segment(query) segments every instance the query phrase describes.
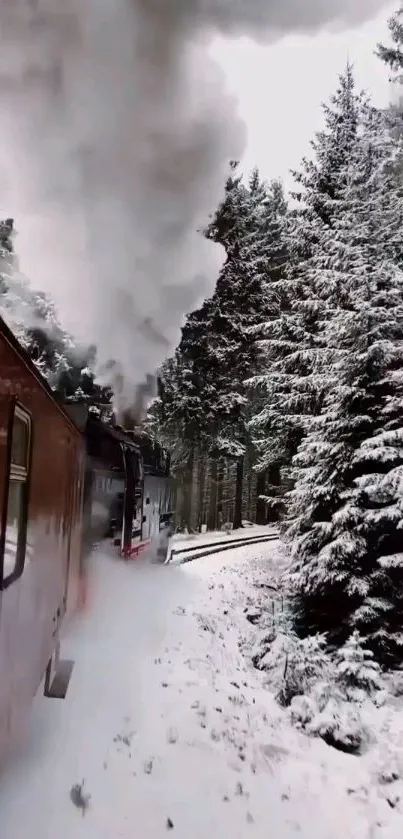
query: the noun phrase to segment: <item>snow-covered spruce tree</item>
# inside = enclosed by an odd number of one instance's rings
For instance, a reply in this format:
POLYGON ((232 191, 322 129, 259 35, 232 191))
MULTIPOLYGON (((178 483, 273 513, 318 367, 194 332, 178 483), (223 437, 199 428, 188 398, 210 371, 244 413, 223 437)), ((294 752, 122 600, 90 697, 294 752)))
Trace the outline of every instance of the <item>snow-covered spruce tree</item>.
POLYGON ((71 337, 61 328, 55 305, 49 296, 30 287, 27 281, 17 270, 18 261, 13 248, 14 224, 12 218, 0 223, 0 313, 14 333, 36 366, 60 399, 68 401, 84 400, 91 404, 108 404, 111 400, 111 392, 96 385, 90 367, 95 363, 95 348, 77 347, 71 337))
MULTIPOLYGON (((389 118, 392 132, 397 136, 403 135, 403 5, 401 8, 388 20, 389 31, 391 38, 391 43, 387 46, 378 43, 377 55, 389 69, 389 77, 394 86, 394 91, 395 95, 390 103, 387 111, 389 118)), ((402 171, 399 176, 402 178, 402 171)))
POLYGON ((401 6, 389 20, 388 25, 392 43, 387 46, 378 43, 377 53, 380 58, 389 68, 391 72, 391 80, 398 83, 403 83, 403 6, 401 6))
POLYGON ((383 682, 379 663, 374 658, 372 651, 366 648, 361 639, 359 632, 356 629, 339 651, 336 666, 336 683, 350 701, 361 701, 368 697, 373 697, 386 687, 383 682))
POLYGON ((14 219, 7 219, 0 222, 0 292, 2 291, 1 278, 10 274, 13 268, 14 259, 13 248, 13 242, 12 240, 14 228, 14 219))
MULTIPOLYGON (((213 316, 214 306, 210 297, 198 310, 188 314, 182 334, 182 338, 175 357, 165 364, 160 372, 160 376, 162 388, 159 401, 155 407, 162 434, 168 426, 172 435, 175 425, 178 430, 178 440, 184 438, 198 446, 201 439, 206 446, 212 423, 211 411, 214 411, 217 395, 214 385, 214 369, 209 376, 211 361, 209 354, 209 337, 212 331, 211 320, 213 316)), ((208 228, 206 235, 224 246, 228 254, 237 248, 244 231, 248 210, 248 192, 236 170, 236 165, 232 164, 232 171, 226 186, 225 198, 208 228)))
POLYGON ((158 382, 158 395, 149 409, 145 425, 146 429, 166 446, 171 456, 171 465, 178 482, 178 486, 182 491, 177 493, 176 523, 180 530, 190 530, 192 509, 191 492, 195 455, 205 437, 205 420, 202 408, 202 394, 198 387, 197 379, 193 374, 192 365, 187 362, 178 349, 173 357, 166 360, 159 371, 158 382))
MULTIPOLYGON (((17 335, 28 354, 61 401, 84 401, 91 405, 106 404, 111 403, 111 394, 109 390, 95 384, 94 376, 90 368, 94 366, 96 353, 94 347, 78 347, 70 336, 60 324, 55 304, 48 295, 17 283, 21 294, 19 305, 29 308, 25 315, 21 308, 16 307, 21 316, 21 334, 17 335)), ((15 281, 11 287, 15 287, 15 281)))
POLYGON ((279 235, 280 226, 287 209, 281 184, 274 182, 268 185, 260 180, 259 174, 256 169, 252 174, 248 187, 248 211, 245 216, 243 235, 228 253, 228 259, 218 280, 216 292, 212 300, 214 315, 212 319, 213 330, 210 338, 216 349, 219 398, 217 402, 215 444, 216 456, 233 457, 237 463, 234 524, 239 525, 241 521, 243 462, 246 451, 253 456, 253 441, 248 427, 252 411, 256 409, 257 394, 251 392, 245 383, 257 370, 257 346, 255 340, 254 329, 269 312, 268 307, 271 302, 266 292, 268 277, 277 274, 282 257, 282 241, 279 235))
POLYGON ((257 313, 261 318, 261 283, 249 261, 249 255, 244 243, 240 241, 235 245, 231 245, 227 259, 218 279, 215 293, 198 312, 193 313, 185 326, 180 349, 187 362, 192 361, 192 372, 202 398, 203 418, 199 428, 204 429, 209 453, 213 460, 213 468, 220 458, 233 459, 237 465, 235 493, 234 527, 240 527, 242 522, 242 509, 243 463, 248 441, 246 430, 246 413, 248 405, 244 380, 253 370, 254 342, 248 330, 251 325, 256 322, 257 313))
POLYGON ((14 332, 19 339, 25 337, 25 332, 22 321, 23 320, 24 306, 27 305, 24 294, 25 288, 22 284, 15 281, 15 272, 14 267, 15 257, 13 244, 14 228, 14 219, 8 219, 0 222, 0 315, 14 332))
POLYGON ((298 188, 291 194, 298 205, 294 215, 299 221, 298 234, 303 236, 303 241, 298 243, 299 253, 309 255, 317 238, 315 230, 317 219, 328 225, 332 225, 338 199, 345 184, 346 164, 355 148, 363 111, 367 108, 367 96, 356 88, 353 66, 349 62, 344 72, 340 74, 338 86, 329 103, 322 104, 325 125, 323 129, 316 134, 311 146, 313 153, 313 158, 303 158, 300 170, 296 170, 292 172, 298 188))
POLYGON ((310 416, 320 413, 323 397, 328 385, 328 365, 319 365, 319 351, 323 343, 320 328, 324 304, 304 267, 317 246, 324 225, 332 229, 339 212, 339 201, 345 187, 346 166, 354 152, 363 115, 368 106, 365 96, 356 90, 352 66, 348 65, 329 104, 323 106, 325 125, 312 142, 313 160, 303 159, 300 172, 293 172, 299 190, 292 195, 296 205, 288 215, 279 215, 282 258, 277 273, 268 275, 267 291, 269 316, 259 329, 260 370, 251 383, 255 389, 257 409, 252 420, 251 427, 260 455, 260 464, 264 468, 277 461, 281 466, 288 466, 310 422, 310 416))
POLYGON ((262 305, 265 276, 266 248, 271 193, 255 171, 252 175, 249 185, 245 186, 234 170, 228 181, 225 198, 206 234, 226 248, 227 258, 218 279, 215 293, 199 309, 188 316, 175 360, 165 367, 162 376, 163 391, 156 409, 161 419, 161 430, 177 426, 179 440, 187 440, 190 458, 192 448, 199 447, 213 458, 213 470, 219 458, 232 458, 237 464, 236 497, 234 519, 234 526, 241 526, 241 511, 244 454, 249 443, 246 421, 248 402, 244 380, 254 372, 255 341, 249 329, 262 319, 262 305))
POLYGON ((403 217, 402 187, 394 174, 402 155, 401 142, 392 137, 385 114, 369 108, 360 130, 359 142, 344 170, 345 186, 340 194, 338 215, 332 227, 323 224, 314 254, 304 269, 317 297, 327 304, 321 313, 320 333, 325 361, 331 365, 331 385, 324 400, 322 413, 301 445, 295 462, 297 481, 292 495, 288 536, 292 541, 293 568, 291 577, 299 599, 301 632, 328 632, 331 640, 341 644, 356 628, 384 663, 401 656, 403 645, 403 514, 403 276, 402 271, 403 217))

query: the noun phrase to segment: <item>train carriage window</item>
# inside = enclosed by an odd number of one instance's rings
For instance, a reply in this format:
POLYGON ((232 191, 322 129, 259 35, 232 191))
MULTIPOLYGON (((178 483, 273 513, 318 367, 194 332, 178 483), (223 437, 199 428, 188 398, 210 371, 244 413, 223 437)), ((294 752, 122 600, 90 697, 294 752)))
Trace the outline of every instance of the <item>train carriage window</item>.
POLYGON ((13 420, 10 467, 7 506, 3 567, 3 588, 18 578, 23 569, 25 557, 27 518, 27 491, 30 439, 30 418, 20 407, 16 406, 13 420))

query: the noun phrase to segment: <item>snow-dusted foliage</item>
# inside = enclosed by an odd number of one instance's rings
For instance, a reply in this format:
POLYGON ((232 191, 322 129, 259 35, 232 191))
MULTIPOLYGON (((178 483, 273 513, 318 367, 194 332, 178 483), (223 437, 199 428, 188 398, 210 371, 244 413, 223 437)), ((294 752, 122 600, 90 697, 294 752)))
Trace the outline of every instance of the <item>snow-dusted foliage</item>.
POLYGON ((287 465, 310 424, 312 415, 319 415, 332 372, 324 353, 324 337, 321 331, 321 325, 327 306, 326 298, 314 284, 307 268, 324 229, 330 232, 337 226, 340 210, 340 200, 344 190, 347 175, 346 168, 357 142, 360 120, 367 107, 366 98, 355 90, 352 68, 348 66, 329 105, 324 105, 325 128, 317 134, 312 144, 313 160, 303 159, 300 171, 294 173, 299 191, 292 194, 297 207, 284 218, 278 237, 282 245, 283 259, 277 274, 269 278, 266 286, 269 318, 258 329, 260 354, 260 372, 251 379, 258 395, 250 426, 260 453, 261 465, 266 467, 275 460, 287 465))
POLYGON ((293 540, 293 579, 305 611, 305 627, 310 631, 329 631, 334 638, 344 639, 354 627, 371 641, 379 656, 398 655, 403 643, 403 565, 399 556, 401 543, 403 455, 403 291, 402 256, 403 205, 401 183, 393 177, 402 155, 401 142, 392 138, 387 119, 374 109, 368 108, 362 123, 356 147, 344 169, 345 186, 340 193, 338 215, 332 228, 324 223, 313 254, 305 268, 307 278, 324 305, 320 328, 324 357, 332 372, 320 417, 313 422, 295 460, 297 483, 291 497, 291 517, 287 535, 293 540))
POLYGON ((13 250, 13 239, 14 225, 12 219, 0 223, 0 314, 27 352, 40 372, 60 397, 69 401, 110 402, 110 395, 107 391, 96 386, 89 366, 95 361, 95 348, 77 347, 71 337, 61 327, 55 305, 48 295, 32 289, 27 280, 18 270, 18 260, 13 250))
POLYGON ((267 674, 267 685, 279 704, 286 709, 292 724, 309 735, 322 738, 325 742, 340 750, 352 753, 358 752, 368 740, 370 736, 367 724, 362 713, 363 705, 369 700, 379 701, 384 698, 385 691, 379 667, 374 661, 371 652, 364 648, 356 632, 337 653, 329 654, 326 648, 326 638, 320 635, 299 639, 294 633, 277 631, 266 643, 266 653, 254 663, 267 674))
POLYGON ((215 292, 198 310, 189 314, 182 332, 182 340, 174 358, 165 364, 161 372, 160 397, 151 411, 156 420, 157 434, 174 443, 174 460, 190 459, 196 445, 217 461, 221 457, 237 461, 234 526, 241 525, 242 472, 244 455, 251 446, 248 424, 254 400, 244 382, 256 371, 257 353, 254 329, 262 320, 268 304, 266 289, 268 275, 277 271, 281 256, 278 238, 279 217, 286 213, 286 204, 281 185, 276 182, 268 185, 261 181, 257 170, 253 172, 248 182, 244 182, 234 167, 227 184, 225 198, 205 235, 224 245, 228 257, 219 276, 215 292))
POLYGON ((386 690, 379 664, 375 660, 372 651, 365 648, 357 630, 350 637, 336 655, 336 666, 335 679, 337 684, 351 702, 362 702, 366 697, 375 698, 379 697, 379 693, 386 690))
POLYGON ((290 718, 293 724, 310 735, 320 737, 329 744, 342 751, 356 753, 369 741, 371 734, 363 710, 368 700, 372 700, 377 706, 385 700, 386 688, 382 678, 379 666, 374 660, 372 652, 364 648, 358 632, 354 632, 343 647, 335 654, 327 659, 327 664, 320 677, 308 684, 308 690, 294 695, 290 705, 290 718))
POLYGON ((273 639, 266 654, 260 660, 258 668, 268 672, 270 689, 274 691, 280 704, 284 706, 289 706, 294 697, 306 694, 316 682, 326 674, 330 661, 325 652, 325 640, 324 636, 309 637, 305 639, 299 639, 294 633, 277 633, 273 639))
POLYGON ((403 79, 403 7, 400 7, 393 16, 389 19, 389 31, 392 42, 390 45, 385 45, 379 44, 377 52, 382 61, 388 66, 391 72, 391 79, 397 83, 402 83, 403 79))
POLYGON ((295 726, 301 728, 309 735, 319 737, 328 744, 342 751, 350 753, 357 753, 368 739, 369 735, 362 718, 360 708, 349 703, 338 689, 331 682, 317 684, 311 696, 295 697, 290 709, 291 720, 295 726))

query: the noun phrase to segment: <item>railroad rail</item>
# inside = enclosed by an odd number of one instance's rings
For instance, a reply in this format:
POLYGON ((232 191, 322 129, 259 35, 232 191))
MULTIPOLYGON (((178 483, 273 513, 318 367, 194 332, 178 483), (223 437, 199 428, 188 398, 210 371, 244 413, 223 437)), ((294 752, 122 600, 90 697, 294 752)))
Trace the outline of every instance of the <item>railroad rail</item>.
POLYGON ((183 555, 178 564, 182 564, 217 553, 227 551, 236 548, 278 540, 280 534, 276 531, 269 534, 261 534, 253 536, 218 541, 206 543, 202 545, 183 548, 172 548, 165 564, 169 564, 179 555, 183 555))

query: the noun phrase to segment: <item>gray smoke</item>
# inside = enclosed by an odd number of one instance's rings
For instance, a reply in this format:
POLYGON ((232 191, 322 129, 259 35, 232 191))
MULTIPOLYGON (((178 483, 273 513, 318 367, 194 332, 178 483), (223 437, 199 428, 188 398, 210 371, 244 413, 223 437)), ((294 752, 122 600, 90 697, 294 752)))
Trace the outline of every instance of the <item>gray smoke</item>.
POLYGON ((229 161, 242 155, 246 134, 220 73, 209 57, 209 42, 214 34, 234 36, 244 34, 269 41, 291 31, 307 31, 353 24, 370 17, 384 4, 381 0, 165 0, 0 0, 0 104, 0 198, 5 211, 17 219, 21 267, 35 285, 53 295, 64 325, 83 343, 95 343, 98 349, 98 379, 113 386, 120 409, 126 409, 137 400, 135 394, 149 392, 144 383, 178 342, 183 316, 212 292, 223 257, 222 250, 199 234, 222 197, 229 161))

